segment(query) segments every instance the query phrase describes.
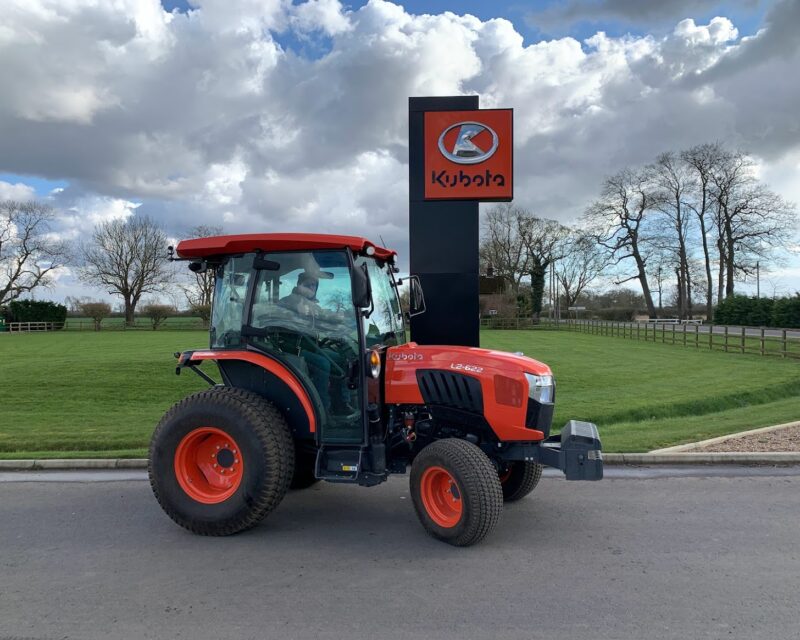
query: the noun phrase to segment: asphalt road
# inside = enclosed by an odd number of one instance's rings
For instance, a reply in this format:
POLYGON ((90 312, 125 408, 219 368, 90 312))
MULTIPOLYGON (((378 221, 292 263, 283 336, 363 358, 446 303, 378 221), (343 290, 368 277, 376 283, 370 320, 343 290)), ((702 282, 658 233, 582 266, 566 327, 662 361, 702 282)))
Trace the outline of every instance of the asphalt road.
POLYGON ((553 638, 796 638, 800 612, 800 468, 698 470, 609 470, 612 477, 598 483, 571 483, 547 476, 532 497, 507 508, 499 528, 480 546, 456 549, 427 537, 415 519, 404 477, 373 489, 328 485, 290 494, 276 512, 251 532, 225 539, 196 537, 176 527, 161 512, 140 473, 62 474, 0 474, 0 638, 260 638, 388 639, 553 638))

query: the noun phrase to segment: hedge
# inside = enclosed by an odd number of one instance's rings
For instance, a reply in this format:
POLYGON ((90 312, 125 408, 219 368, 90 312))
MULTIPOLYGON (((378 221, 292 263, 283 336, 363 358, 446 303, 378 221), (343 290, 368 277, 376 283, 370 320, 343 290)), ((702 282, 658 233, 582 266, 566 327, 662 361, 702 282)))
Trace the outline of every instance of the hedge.
POLYGON ((23 300, 14 300, 8 304, 5 313, 8 322, 49 322, 62 323, 66 320, 67 310, 66 306, 49 301, 23 300))
POLYGON ((773 299, 742 296, 733 296, 724 300, 715 308, 713 322, 719 324, 789 328, 800 328, 800 292, 793 296, 773 299))

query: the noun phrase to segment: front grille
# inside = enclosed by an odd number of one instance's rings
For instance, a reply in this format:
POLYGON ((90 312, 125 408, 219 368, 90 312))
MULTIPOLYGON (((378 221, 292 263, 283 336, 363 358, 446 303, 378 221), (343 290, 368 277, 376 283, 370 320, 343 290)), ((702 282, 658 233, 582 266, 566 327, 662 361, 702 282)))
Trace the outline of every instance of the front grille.
POLYGON ((478 379, 468 375, 439 370, 418 370, 416 374, 418 383, 424 402, 429 405, 437 405, 475 413, 483 414, 483 403, 481 385, 478 379))

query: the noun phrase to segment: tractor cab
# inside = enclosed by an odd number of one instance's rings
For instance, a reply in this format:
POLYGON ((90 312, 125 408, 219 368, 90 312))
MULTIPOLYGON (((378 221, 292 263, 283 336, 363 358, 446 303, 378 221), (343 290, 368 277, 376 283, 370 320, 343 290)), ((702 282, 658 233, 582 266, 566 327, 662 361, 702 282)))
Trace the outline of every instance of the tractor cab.
MULTIPOLYGON (((394 253, 374 246, 361 239, 352 239, 349 244, 335 248, 272 249, 262 240, 254 250, 236 254, 206 257, 195 269, 215 269, 215 287, 210 327, 210 347, 214 350, 245 350, 263 354, 281 364, 296 377, 309 395, 317 417, 316 443, 358 445, 366 444, 368 429, 368 409, 370 395, 376 400, 380 393, 375 380, 369 376, 369 358, 372 352, 406 343, 406 334, 394 271, 394 253)), ((239 362, 221 364, 222 375, 237 385, 248 384, 251 372, 239 362)))

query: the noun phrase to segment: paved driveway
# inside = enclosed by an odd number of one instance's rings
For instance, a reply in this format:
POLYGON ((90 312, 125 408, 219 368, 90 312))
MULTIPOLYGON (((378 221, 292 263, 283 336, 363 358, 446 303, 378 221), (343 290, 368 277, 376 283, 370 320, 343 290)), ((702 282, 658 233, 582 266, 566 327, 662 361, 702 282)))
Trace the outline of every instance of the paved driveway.
MULTIPOLYGON (((571 483, 547 476, 532 497, 506 509, 501 525, 481 546, 458 550, 428 538, 415 520, 404 477, 373 489, 328 485, 290 494, 280 508, 254 531, 227 539, 198 538, 174 526, 161 512, 140 473, 106 474, 107 482, 29 482, 44 475, 0 474, 0 638, 368 638, 372 639, 523 638, 797 638, 800 606, 800 469, 722 470, 723 476, 702 477, 705 471, 659 469, 655 473, 633 470, 599 483, 571 483)), ((62 481, 87 477, 61 474, 62 481)))

